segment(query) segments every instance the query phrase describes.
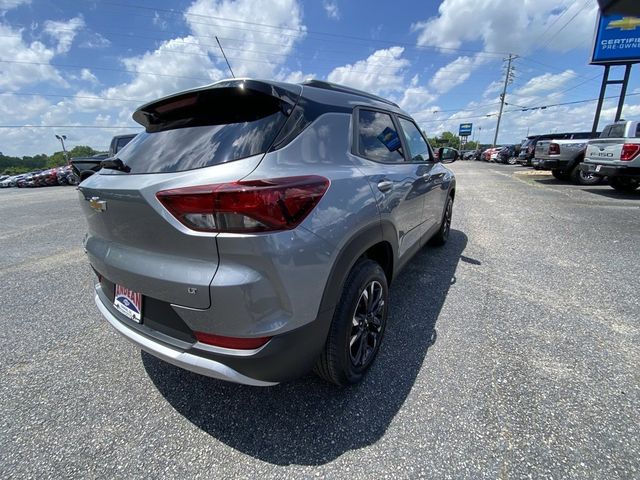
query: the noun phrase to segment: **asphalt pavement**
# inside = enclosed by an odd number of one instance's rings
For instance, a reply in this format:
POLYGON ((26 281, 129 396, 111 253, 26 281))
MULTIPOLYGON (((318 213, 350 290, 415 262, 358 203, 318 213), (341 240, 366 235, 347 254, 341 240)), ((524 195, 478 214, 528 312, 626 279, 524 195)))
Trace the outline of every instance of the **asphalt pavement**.
POLYGON ((361 385, 340 389, 327 384, 311 374, 295 382, 264 389, 230 384, 189 373, 155 359, 126 342, 105 323, 93 303, 91 272, 80 245, 85 229, 74 187, 0 190, 0 478, 420 478, 636 478, 640 477, 640 193, 620 194, 606 186, 582 187, 564 184, 550 177, 526 175, 528 169, 466 161, 451 165, 459 179, 450 242, 443 248, 427 248, 420 252, 391 286, 390 317, 379 358, 361 385))

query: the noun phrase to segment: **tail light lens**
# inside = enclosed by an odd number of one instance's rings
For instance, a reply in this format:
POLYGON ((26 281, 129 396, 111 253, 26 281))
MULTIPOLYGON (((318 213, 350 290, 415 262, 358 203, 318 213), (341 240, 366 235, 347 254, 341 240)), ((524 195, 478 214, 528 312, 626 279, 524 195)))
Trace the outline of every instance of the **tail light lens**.
POLYGON ((560 148, 559 144, 555 143, 550 143, 549 146, 548 152, 550 155, 559 154, 560 154, 560 148))
POLYGON ((634 159, 640 152, 640 144, 623 144, 620 160, 625 161, 630 161, 634 159))
POLYGON ((251 350, 259 348, 266 344, 272 337, 241 338, 235 337, 229 337, 200 332, 194 332, 197 340, 202 343, 219 347, 233 349, 240 349, 251 350))
POLYGON ((155 195, 169 212, 188 228, 198 231, 242 233, 275 231, 294 229, 313 210, 328 188, 330 183, 328 179, 318 176, 299 176, 260 180, 241 181, 232 183, 189 187, 160 191, 155 195))

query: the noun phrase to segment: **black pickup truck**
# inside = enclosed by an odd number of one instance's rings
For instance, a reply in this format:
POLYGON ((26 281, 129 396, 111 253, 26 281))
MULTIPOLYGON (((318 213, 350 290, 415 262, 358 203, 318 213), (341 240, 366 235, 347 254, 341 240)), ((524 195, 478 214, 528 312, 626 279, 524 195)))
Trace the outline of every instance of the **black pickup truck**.
POLYGON ((129 134, 125 135, 119 135, 112 138, 108 154, 101 154, 89 157, 78 157, 72 158, 70 162, 73 170, 80 182, 99 170, 103 161, 114 156, 136 136, 136 134, 129 134))

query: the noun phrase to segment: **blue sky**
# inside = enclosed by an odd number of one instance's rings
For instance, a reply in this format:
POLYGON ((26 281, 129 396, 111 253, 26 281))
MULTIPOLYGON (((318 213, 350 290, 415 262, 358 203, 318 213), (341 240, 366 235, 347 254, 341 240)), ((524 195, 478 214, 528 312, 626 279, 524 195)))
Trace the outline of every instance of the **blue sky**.
MULTIPOLYGON (((0 152, 16 155, 51 153, 59 148, 54 133, 67 134, 69 146, 87 144, 99 149, 106 148, 112 135, 134 130, 131 113, 138 104, 176 91, 206 84, 229 75, 214 38, 218 35, 236 75, 297 82, 312 77, 343 83, 391 98, 412 114, 430 136, 456 128, 461 121, 473 122, 482 142, 492 141, 506 54, 516 53, 514 81, 508 86, 507 103, 529 107, 597 98, 603 68, 588 65, 597 7, 595 0, 475 0, 364 2, 341 0, 234 0, 146 1, 0 0, 0 124, 16 128, 0 128, 0 152)), ((590 129, 595 101, 526 112, 514 111, 504 115, 499 142, 518 142, 529 133, 590 129)), ((630 95, 623 115, 628 118, 640 117, 640 95, 630 95)), ((607 101, 601 125, 613 118, 616 100, 607 101)), ((629 94, 640 93, 639 72, 632 72, 629 94)), ((607 95, 615 95, 617 87, 612 87, 607 95)))

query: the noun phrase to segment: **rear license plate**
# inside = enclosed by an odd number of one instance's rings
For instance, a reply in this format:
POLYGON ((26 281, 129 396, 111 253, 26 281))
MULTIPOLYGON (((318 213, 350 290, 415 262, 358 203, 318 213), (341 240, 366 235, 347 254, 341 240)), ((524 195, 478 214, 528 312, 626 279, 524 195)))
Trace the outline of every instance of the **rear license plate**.
POLYGON ((601 165, 597 165, 595 168, 595 172, 599 172, 601 168, 601 165))
POLYGON ((130 319, 138 323, 141 323, 142 303, 142 294, 130 290, 117 284, 115 288, 114 306, 117 310, 130 319))

